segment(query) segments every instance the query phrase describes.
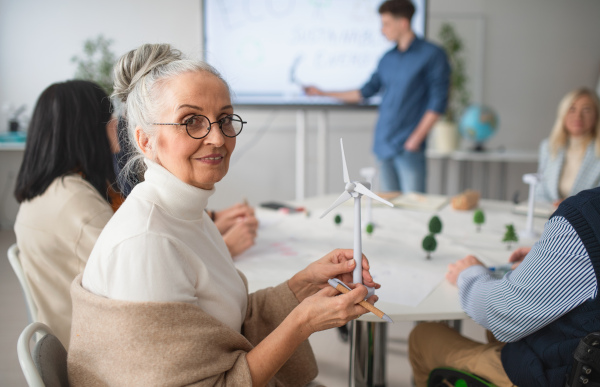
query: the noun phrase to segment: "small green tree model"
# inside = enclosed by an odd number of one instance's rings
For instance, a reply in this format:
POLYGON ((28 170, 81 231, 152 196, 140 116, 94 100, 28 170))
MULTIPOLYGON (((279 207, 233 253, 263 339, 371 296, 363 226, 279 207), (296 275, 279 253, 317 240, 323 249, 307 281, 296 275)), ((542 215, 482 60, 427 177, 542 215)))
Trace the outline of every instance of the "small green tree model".
POLYGON ((429 234, 423 239, 422 244, 423 249, 427 252, 427 257, 425 258, 430 259, 431 257, 431 252, 435 251, 437 247, 437 242, 433 234, 429 234))
POLYGON ((368 223, 365 229, 366 232, 369 236, 372 235, 373 231, 374 231, 374 227, 373 223, 368 223))
POLYGON ((337 214, 334 218, 334 220, 335 224, 339 226, 341 224, 342 220, 342 218, 340 214, 337 214))
POLYGON ((109 49, 114 40, 106 38, 101 34, 94 38, 87 39, 84 43, 84 53, 81 57, 76 55, 72 57, 71 61, 77 64, 77 68, 74 78, 76 79, 93 81, 103 88, 109 96, 113 90, 113 80, 112 78, 113 68, 116 62, 115 54, 109 49))
POLYGON ((516 242, 518 241, 518 237, 512 224, 508 224, 507 226, 506 224, 506 231, 505 233, 502 241, 507 243, 507 249, 510 250, 511 248, 511 242, 516 242))
POLYGON ((485 216, 482 210, 481 209, 477 209, 474 214, 473 221, 477 226, 477 232, 479 232, 481 228, 481 223, 482 225, 485 221, 485 216))
POLYGON ((431 234, 437 234, 441 232, 442 230, 442 223, 439 217, 438 216, 434 216, 430 219, 429 224, 429 230, 431 234))

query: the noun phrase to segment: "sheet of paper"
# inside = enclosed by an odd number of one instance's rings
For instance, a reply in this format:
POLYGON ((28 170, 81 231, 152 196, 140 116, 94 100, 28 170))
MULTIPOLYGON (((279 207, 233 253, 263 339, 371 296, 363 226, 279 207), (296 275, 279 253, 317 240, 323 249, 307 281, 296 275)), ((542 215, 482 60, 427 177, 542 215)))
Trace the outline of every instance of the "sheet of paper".
POLYGON ((381 288, 375 291, 381 302, 391 303, 416 307, 434 290, 445 277, 442 273, 407 266, 402 268, 389 266, 386 268, 376 268, 372 270, 372 274, 375 281, 382 284, 381 288))
POLYGON ((416 193, 407 193, 394 198, 391 202, 396 206, 403 208, 428 211, 435 211, 439 210, 446 205, 449 201, 448 197, 439 195, 428 195, 416 193))

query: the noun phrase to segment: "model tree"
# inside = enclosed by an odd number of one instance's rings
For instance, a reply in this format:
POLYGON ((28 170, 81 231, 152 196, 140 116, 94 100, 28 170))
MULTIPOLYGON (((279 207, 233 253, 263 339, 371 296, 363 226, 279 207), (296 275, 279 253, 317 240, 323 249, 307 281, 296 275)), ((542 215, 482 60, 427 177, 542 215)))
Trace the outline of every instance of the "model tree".
POLYGON ((426 258, 429 259, 431 258, 431 252, 435 251, 437 247, 437 242, 433 234, 429 234, 423 239, 422 244, 423 249, 427 252, 427 254, 426 258))
POLYGON ((342 218, 340 214, 338 214, 334 217, 334 221, 337 226, 339 226, 341 224, 342 220, 342 218))
POLYGON ((429 230, 431 234, 437 234, 441 232, 442 230, 442 223, 439 217, 438 216, 434 216, 430 219, 429 224, 429 230))
POLYGON ((482 210, 481 209, 477 209, 474 213, 473 221, 477 226, 477 231, 478 233, 481 229, 481 223, 482 225, 485 221, 485 216, 482 210))
POLYGON ((511 244, 512 242, 516 242, 518 241, 518 237, 512 224, 508 224, 507 226, 506 224, 506 231, 505 233, 502 241, 507 243, 507 249, 510 250, 511 248, 511 244))
POLYGON ((374 231, 374 227, 373 223, 368 223, 365 229, 366 232, 369 236, 372 235, 373 231, 374 231))

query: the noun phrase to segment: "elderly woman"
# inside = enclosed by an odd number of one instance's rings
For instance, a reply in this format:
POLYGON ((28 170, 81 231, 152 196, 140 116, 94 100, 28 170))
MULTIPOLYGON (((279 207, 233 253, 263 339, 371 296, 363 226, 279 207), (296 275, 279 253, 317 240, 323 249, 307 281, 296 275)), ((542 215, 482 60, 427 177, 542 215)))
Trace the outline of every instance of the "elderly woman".
POLYGON ((593 91, 583 88, 569 92, 561 101, 558 108, 556 120, 549 139, 544 140, 540 146, 538 169, 542 179, 536 190, 536 198, 543 201, 552 202, 557 205, 565 198, 574 195, 583 190, 600 186, 600 136, 598 136, 600 129, 600 102, 597 95, 593 91))
MULTIPOLYGON (((115 93, 126 105, 130 138, 139 153, 131 162, 142 159, 145 166, 144 182, 137 185, 100 235, 83 274, 74 281, 71 290, 74 308, 69 357, 69 379, 72 385, 106 384, 111 385, 230 385, 234 386, 305 385, 317 375, 316 364, 307 339, 314 332, 342 325, 367 311, 357 303, 366 297, 367 289, 360 285, 344 296, 326 284, 333 276, 350 283, 354 263, 351 250, 336 250, 313 263, 281 285, 248 295, 244 276, 236 271, 222 237, 204 210, 217 182, 225 176, 236 141, 245 123, 232 107, 228 86, 215 69, 204 63, 186 59, 168 45, 144 45, 122 57, 115 69, 115 93)), ((363 276, 365 285, 377 287, 368 271, 368 262, 364 259, 363 276)))

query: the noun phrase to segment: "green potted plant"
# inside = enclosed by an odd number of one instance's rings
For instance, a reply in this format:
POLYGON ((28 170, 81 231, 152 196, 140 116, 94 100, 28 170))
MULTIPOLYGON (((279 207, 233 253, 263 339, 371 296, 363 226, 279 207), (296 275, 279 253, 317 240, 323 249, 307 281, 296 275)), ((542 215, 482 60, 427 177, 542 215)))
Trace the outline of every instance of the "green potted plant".
POLYGON ((113 39, 107 39, 101 34, 94 38, 90 38, 84 41, 83 56, 74 55, 70 60, 77 65, 76 72, 74 78, 77 79, 93 81, 103 88, 109 96, 113 90, 113 81, 112 76, 114 64, 116 63, 116 57, 110 48, 113 42, 113 39))
POLYGON ((448 105, 445 113, 441 119, 435 124, 434 148, 443 153, 447 153, 455 150, 458 146, 459 135, 458 130, 458 121, 462 112, 470 103, 470 94, 466 87, 468 80, 465 67, 465 61, 463 57, 464 45, 462 40, 451 23, 446 22, 441 25, 438 35, 439 42, 446 53, 451 67, 449 94, 448 97, 448 105))

